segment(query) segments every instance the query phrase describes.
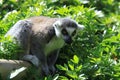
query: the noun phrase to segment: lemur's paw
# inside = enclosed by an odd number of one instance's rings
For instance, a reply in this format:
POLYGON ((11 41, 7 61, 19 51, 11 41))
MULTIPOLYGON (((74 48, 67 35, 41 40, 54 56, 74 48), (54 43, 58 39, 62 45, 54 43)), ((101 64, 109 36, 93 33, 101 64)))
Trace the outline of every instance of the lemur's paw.
POLYGON ((49 66, 49 70, 50 70, 52 75, 56 73, 56 70, 54 66, 52 65, 53 66, 49 66))

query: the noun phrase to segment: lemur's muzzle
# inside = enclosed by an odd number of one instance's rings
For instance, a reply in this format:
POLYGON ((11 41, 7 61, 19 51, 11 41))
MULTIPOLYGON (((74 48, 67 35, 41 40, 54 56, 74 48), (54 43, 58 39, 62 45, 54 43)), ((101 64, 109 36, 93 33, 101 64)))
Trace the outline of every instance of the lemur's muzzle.
POLYGON ((72 43, 72 38, 71 37, 67 35, 68 36, 64 36, 64 39, 65 43, 70 44, 72 43))

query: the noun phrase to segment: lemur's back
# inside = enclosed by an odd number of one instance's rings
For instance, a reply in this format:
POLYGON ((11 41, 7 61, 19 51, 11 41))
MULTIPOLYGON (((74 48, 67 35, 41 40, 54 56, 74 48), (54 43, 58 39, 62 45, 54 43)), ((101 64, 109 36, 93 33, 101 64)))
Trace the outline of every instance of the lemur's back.
POLYGON ((53 28, 53 23, 59 19, 57 18, 52 18, 41 16, 39 17, 34 17, 27 19, 31 21, 33 25, 32 26, 32 39, 34 39, 30 41, 38 42, 43 41, 39 44, 45 44, 45 43, 49 42, 50 39, 55 35, 54 31, 51 30, 55 30, 53 28), (39 40, 40 41, 35 41, 35 40, 39 40))
POLYGON ((46 28, 52 27, 54 26, 52 26, 54 22, 58 20, 58 18, 52 18, 41 16, 39 17, 34 17, 27 19, 30 20, 32 22, 33 26, 32 25, 32 30, 36 32, 37 31, 42 32, 46 30, 48 29, 46 28))

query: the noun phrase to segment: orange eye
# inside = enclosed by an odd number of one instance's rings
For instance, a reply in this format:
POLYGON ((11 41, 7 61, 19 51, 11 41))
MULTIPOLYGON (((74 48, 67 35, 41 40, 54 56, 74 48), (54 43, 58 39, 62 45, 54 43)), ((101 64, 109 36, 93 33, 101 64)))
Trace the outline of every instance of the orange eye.
POLYGON ((63 28, 62 33, 63 35, 67 35, 68 33, 65 28, 64 30, 63 28))

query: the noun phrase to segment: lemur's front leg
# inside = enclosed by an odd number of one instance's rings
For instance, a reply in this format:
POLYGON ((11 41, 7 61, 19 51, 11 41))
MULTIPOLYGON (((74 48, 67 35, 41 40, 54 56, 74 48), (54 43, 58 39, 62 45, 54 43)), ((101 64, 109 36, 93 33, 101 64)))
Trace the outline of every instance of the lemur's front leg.
POLYGON ((47 61, 49 69, 51 72, 51 74, 53 74, 57 71, 56 70, 54 66, 55 63, 58 57, 59 51, 59 49, 54 51, 49 55, 48 54, 47 61))

